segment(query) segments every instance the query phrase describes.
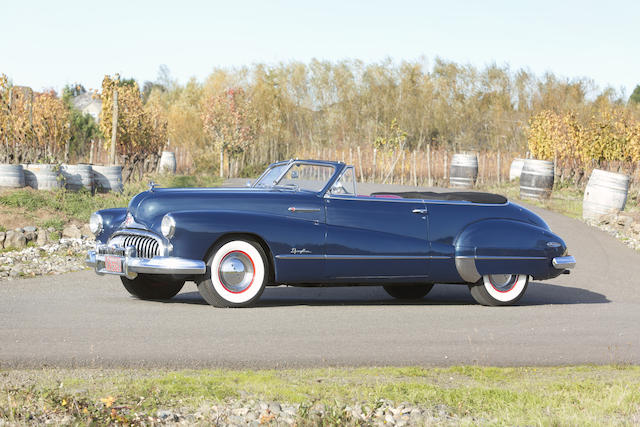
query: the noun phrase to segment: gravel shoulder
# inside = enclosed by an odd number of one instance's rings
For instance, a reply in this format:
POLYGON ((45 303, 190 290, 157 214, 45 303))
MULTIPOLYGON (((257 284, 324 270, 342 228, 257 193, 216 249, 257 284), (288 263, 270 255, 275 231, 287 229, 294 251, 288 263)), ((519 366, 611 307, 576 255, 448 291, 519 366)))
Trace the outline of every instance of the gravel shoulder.
POLYGON ((46 424, 207 425, 397 425, 458 425, 462 424, 535 425, 568 425, 637 424, 640 420, 640 405, 636 391, 640 385, 640 368, 626 366, 585 366, 565 368, 496 368, 460 367, 425 369, 416 367, 400 368, 334 368, 287 370, 220 370, 62 369, 14 370, 3 372, 0 378, 0 424, 46 424))

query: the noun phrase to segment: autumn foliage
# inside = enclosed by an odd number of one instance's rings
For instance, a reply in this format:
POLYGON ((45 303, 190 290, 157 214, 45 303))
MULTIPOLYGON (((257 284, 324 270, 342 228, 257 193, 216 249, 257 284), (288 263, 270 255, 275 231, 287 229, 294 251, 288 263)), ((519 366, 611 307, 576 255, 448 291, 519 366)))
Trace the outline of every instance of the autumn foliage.
POLYGON ((143 104, 139 88, 136 82, 122 81, 117 76, 113 77, 106 75, 103 80, 101 97, 102 101, 102 108, 100 118, 100 128, 105 138, 105 149, 107 149, 111 141, 110 137, 112 133, 113 119, 113 94, 116 89, 118 93, 117 153, 127 161, 142 159, 147 155, 156 154, 166 142, 167 134, 167 121, 165 111, 154 103, 143 104))
POLYGON ((631 170, 634 164, 640 163, 640 122, 633 117, 628 110, 621 108, 605 108, 581 121, 573 111, 561 114, 549 110, 545 110, 533 116, 529 122, 528 135, 528 146, 533 157, 541 159, 555 160, 562 166, 570 165, 575 169, 582 170, 594 167, 605 167, 612 162, 621 165, 627 164, 631 170))
POLYGON ((202 120, 206 134, 211 140, 216 153, 222 151, 230 158, 237 157, 244 153, 255 140, 258 127, 258 119, 255 111, 252 107, 251 100, 241 88, 229 88, 218 94, 213 95, 204 100, 202 111, 202 120))
POLYGON ((52 91, 47 91, 40 93, 34 93, 30 88, 11 86, 6 76, 0 75, 0 161, 7 163, 60 162, 68 159, 68 148, 70 125, 70 115, 62 100, 52 91))

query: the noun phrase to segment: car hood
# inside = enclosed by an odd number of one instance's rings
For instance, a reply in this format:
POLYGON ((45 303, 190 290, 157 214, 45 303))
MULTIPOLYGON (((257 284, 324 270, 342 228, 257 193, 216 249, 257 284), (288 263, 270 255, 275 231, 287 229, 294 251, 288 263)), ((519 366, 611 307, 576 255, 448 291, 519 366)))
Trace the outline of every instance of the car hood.
POLYGON ((296 192, 288 190, 257 188, 247 188, 243 187, 235 188, 201 188, 155 189, 143 192, 133 197, 129 204, 128 209, 135 222, 148 228, 158 227, 165 213, 180 211, 213 210, 264 211, 275 205, 284 205, 289 201, 304 198, 312 199, 317 197, 316 193, 296 192))

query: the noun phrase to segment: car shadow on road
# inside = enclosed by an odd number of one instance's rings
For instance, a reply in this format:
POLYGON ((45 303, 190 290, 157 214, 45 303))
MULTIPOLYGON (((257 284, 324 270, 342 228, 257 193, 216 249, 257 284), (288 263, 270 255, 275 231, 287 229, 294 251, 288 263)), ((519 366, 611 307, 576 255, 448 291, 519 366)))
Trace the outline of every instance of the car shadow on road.
MULTIPOLYGON (((302 306, 364 306, 397 305, 475 305, 466 285, 436 285, 426 298, 418 300, 400 300, 392 298, 379 286, 325 287, 267 287, 255 307, 302 306)), ((575 287, 555 285, 537 282, 531 282, 519 305, 524 306, 578 304, 601 304, 610 302, 605 295, 584 289, 575 287)), ((197 292, 183 292, 172 299, 164 302, 171 303, 196 304, 203 305, 207 304, 197 292)))

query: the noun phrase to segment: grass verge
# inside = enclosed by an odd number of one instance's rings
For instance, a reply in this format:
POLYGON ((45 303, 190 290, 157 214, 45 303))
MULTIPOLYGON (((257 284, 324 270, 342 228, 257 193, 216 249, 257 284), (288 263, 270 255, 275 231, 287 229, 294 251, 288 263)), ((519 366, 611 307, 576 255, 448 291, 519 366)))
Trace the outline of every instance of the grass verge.
MULTIPOLYGON (((515 202, 521 202, 543 208, 560 213, 572 218, 578 219, 582 219, 582 209, 584 192, 575 186, 557 185, 554 188, 550 198, 546 200, 521 199, 519 193, 519 180, 498 184, 479 185, 477 190, 490 192, 500 194, 515 202)), ((638 211, 638 201, 635 194, 630 194, 624 212, 634 212, 638 211)))
POLYGON ((158 410, 176 410, 184 413, 194 412, 215 404, 255 400, 299 405, 299 422, 304 424, 310 408, 319 405, 325 407, 325 418, 314 422, 320 424, 357 424, 346 415, 345 408, 358 403, 374 411, 382 400, 445 411, 447 418, 442 422, 466 424, 553 425, 604 425, 636 424, 640 422, 640 366, 596 366, 524 368, 461 367, 445 368, 339 368, 290 370, 186 370, 180 371, 132 369, 108 370, 74 369, 10 370, 0 371, 0 419, 10 423, 23 423, 49 416, 65 417, 69 423, 133 423, 154 418, 158 410))
POLYGON ((141 181, 125 185, 123 193, 92 194, 86 190, 74 192, 64 190, 44 191, 39 191, 28 188, 13 190, 6 190, 0 193, 0 206, 2 211, 0 217, 0 228, 11 229, 20 221, 22 226, 29 222, 40 227, 53 227, 61 231, 66 222, 75 221, 83 223, 88 222, 91 213, 100 209, 119 207, 126 207, 133 196, 138 193, 147 189, 149 180, 155 181, 159 187, 211 187, 218 186, 222 182, 220 178, 208 175, 189 176, 177 175, 152 175, 141 181))

